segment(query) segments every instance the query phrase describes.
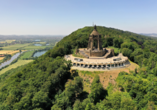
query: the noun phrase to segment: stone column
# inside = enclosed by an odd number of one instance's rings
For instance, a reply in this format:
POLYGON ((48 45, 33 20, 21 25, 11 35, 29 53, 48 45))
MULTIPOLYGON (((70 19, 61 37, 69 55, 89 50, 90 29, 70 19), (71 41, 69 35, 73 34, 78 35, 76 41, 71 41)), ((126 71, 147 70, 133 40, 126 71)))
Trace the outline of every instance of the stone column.
POLYGON ((93 50, 93 44, 94 40, 92 40, 91 45, 91 50, 93 50))
POLYGON ((92 68, 94 68, 94 65, 92 65, 92 68))
POLYGON ((99 39, 99 35, 98 37, 98 41, 97 39, 98 43, 98 50, 100 50, 99 39))
POLYGON ((91 49, 89 52, 89 56, 91 56, 91 49))

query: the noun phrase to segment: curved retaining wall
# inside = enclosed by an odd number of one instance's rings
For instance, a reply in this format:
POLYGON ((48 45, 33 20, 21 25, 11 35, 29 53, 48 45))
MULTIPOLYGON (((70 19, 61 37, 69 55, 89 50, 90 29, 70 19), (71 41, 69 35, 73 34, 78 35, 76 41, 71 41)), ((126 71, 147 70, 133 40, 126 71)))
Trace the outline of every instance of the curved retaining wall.
POLYGON ((94 68, 92 69, 96 68, 100 69, 99 68, 101 69, 110 68, 117 68, 124 67, 129 63, 128 59, 126 59, 124 60, 111 62, 107 62, 103 63, 102 61, 102 63, 90 62, 82 62, 74 61, 73 59, 72 64, 72 66, 80 67, 85 68, 94 68))

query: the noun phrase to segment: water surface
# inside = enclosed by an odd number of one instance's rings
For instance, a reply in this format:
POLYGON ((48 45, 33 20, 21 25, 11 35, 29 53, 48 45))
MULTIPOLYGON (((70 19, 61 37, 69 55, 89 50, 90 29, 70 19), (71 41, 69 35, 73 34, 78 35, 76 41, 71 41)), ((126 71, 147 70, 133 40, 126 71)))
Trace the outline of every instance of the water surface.
POLYGON ((33 44, 36 46, 43 46, 40 44, 33 44))
POLYGON ((42 50, 44 51, 41 51, 34 53, 33 57, 38 57, 42 55, 48 51, 46 50, 42 50))
POLYGON ((0 68, 4 67, 4 66, 8 65, 21 54, 19 53, 17 53, 11 57, 11 59, 0 64, 0 68))

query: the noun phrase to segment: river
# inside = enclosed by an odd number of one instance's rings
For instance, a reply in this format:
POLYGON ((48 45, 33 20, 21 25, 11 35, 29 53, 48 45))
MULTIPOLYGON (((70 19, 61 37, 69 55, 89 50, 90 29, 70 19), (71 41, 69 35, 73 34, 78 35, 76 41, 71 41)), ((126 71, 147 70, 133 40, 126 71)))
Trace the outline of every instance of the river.
MULTIPOLYGON (((0 69, 5 66, 8 65, 21 54, 19 53, 17 53, 11 57, 11 59, 0 64, 0 69)), ((47 50, 43 50, 43 51, 36 52, 33 56, 34 57, 38 57, 42 55, 47 52, 47 50)))
POLYGON ((11 57, 11 59, 0 64, 0 68, 4 67, 4 66, 8 65, 21 54, 19 53, 17 53, 11 57))
POLYGON ((41 51, 34 53, 33 57, 38 57, 42 55, 48 51, 46 50, 42 50, 44 51, 41 51))
POLYGON ((33 44, 36 46, 43 46, 40 44, 33 44))

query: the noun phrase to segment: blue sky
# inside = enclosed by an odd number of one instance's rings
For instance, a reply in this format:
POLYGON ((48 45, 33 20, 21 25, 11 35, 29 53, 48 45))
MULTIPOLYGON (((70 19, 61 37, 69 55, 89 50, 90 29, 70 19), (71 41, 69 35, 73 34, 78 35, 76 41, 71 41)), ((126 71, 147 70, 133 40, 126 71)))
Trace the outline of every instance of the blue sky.
POLYGON ((98 25, 120 29, 137 33, 157 33, 157 0, 0 0, 0 35, 57 35, 67 35, 76 30, 85 26, 92 26, 93 22, 98 25))

